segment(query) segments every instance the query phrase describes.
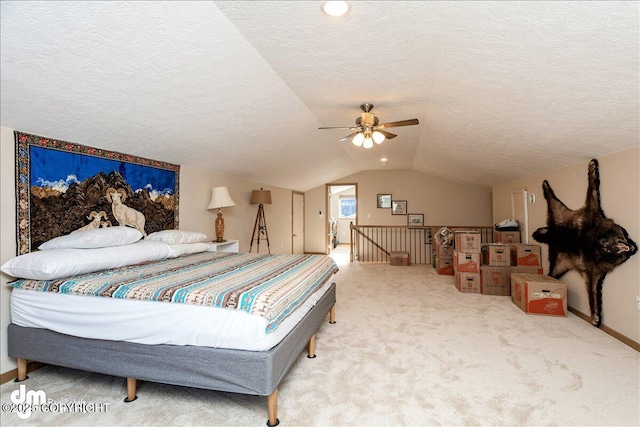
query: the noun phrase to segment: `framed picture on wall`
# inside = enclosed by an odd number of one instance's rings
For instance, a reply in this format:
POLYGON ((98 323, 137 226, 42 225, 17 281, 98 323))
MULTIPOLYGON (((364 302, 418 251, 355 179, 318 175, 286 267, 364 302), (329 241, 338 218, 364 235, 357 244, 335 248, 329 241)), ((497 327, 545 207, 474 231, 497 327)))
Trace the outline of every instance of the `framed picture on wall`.
POLYGON ((414 226, 418 227, 419 226, 424 226, 424 215, 422 214, 408 214, 407 219, 407 223, 409 227, 414 226))
POLYGON ((391 208, 392 200, 392 195, 390 194, 377 194, 377 208, 391 208))
POLYGON ((407 201, 405 200, 394 200, 391 205, 392 209, 392 214, 395 215, 406 215, 407 213, 407 201))

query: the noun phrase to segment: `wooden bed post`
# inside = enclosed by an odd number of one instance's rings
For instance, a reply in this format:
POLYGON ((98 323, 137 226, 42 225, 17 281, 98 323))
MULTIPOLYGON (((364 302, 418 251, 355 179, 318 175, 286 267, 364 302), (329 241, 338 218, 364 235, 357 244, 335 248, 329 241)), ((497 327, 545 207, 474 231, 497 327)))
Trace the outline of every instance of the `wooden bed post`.
POLYGON ((314 358, 316 357, 315 352, 315 348, 316 334, 313 334, 310 338, 307 348, 308 350, 308 358, 314 358))
POLYGON ((17 377, 15 381, 16 382, 24 381, 28 378, 27 375, 27 359, 21 358, 17 358, 17 377))
POLYGON ((137 385, 137 380, 134 378, 127 378, 127 396, 124 400, 124 402, 128 403, 133 401, 137 399, 136 393, 137 385))
POLYGON ((278 389, 275 389, 272 394, 267 396, 268 404, 268 415, 267 426, 272 427, 279 425, 279 420, 277 417, 277 405, 278 389))
POLYGON ((330 312, 330 318, 329 323, 331 324, 335 324, 336 322, 335 318, 336 316, 336 311, 335 304, 331 307, 330 312))

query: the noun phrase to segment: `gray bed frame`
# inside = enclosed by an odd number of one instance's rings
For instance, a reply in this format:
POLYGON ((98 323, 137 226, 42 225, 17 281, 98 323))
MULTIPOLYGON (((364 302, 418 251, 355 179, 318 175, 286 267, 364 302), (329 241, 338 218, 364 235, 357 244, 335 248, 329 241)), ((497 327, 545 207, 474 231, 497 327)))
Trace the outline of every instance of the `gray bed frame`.
POLYGON ((8 355, 18 359, 18 382, 27 379, 27 360, 103 374, 127 378, 127 401, 136 400, 136 380, 141 380, 244 394, 267 396, 268 406, 268 426, 278 425, 277 410, 278 386, 305 347, 308 346, 309 357, 315 357, 315 332, 329 313, 331 323, 335 323, 336 284, 332 283, 329 289, 317 303, 278 345, 267 351, 249 351, 190 346, 160 345, 149 345, 119 341, 111 341, 81 338, 62 334, 45 329, 23 327, 12 324, 8 325, 8 355))

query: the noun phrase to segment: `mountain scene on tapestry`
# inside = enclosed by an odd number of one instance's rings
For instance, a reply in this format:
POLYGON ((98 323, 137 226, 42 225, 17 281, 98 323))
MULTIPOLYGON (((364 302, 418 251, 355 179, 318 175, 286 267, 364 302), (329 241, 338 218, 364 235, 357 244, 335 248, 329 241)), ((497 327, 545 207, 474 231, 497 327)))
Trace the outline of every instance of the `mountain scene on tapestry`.
POLYGON ((22 220, 18 217, 20 252, 24 253, 55 237, 86 229, 122 225, 139 229, 144 235, 160 230, 177 228, 179 166, 167 164, 105 150, 23 134, 16 134, 18 168, 17 181, 24 184, 18 192, 18 211, 23 210, 22 220))

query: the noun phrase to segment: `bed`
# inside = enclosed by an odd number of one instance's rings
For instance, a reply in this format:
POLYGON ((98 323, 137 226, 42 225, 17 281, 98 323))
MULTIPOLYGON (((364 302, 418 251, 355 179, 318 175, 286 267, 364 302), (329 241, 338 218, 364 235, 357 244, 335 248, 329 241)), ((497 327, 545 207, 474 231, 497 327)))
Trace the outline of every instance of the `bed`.
MULTIPOLYGON (((18 360, 18 382, 27 379, 27 360, 127 378, 127 402, 135 400, 138 380, 263 396, 267 396, 268 426, 279 424, 277 413, 278 386, 306 346, 309 357, 315 357, 315 333, 328 315, 330 323, 335 323, 336 285, 333 278, 338 268, 330 257, 319 255, 268 255, 189 251, 177 254, 176 246, 142 241, 110 249, 116 254, 131 246, 138 255, 144 245, 153 246, 157 259, 75 274, 54 279, 30 278, 12 281, 12 322, 8 328, 8 355, 18 360), (246 338, 235 345, 226 332, 209 332, 213 324, 232 325, 231 336, 237 332, 233 328, 264 331, 265 340, 246 338), (209 316, 208 311, 232 313, 230 320, 209 316), (92 327, 90 319, 108 319, 102 327, 92 327), (151 329, 140 334, 146 319, 151 319, 151 329), (174 333, 167 325, 177 323, 174 333), (157 307, 167 307, 164 312, 157 307)), ((76 256, 101 249, 74 249, 76 256)), ((16 277, 23 271, 9 268, 2 270, 16 277)))

